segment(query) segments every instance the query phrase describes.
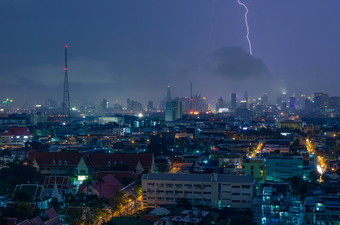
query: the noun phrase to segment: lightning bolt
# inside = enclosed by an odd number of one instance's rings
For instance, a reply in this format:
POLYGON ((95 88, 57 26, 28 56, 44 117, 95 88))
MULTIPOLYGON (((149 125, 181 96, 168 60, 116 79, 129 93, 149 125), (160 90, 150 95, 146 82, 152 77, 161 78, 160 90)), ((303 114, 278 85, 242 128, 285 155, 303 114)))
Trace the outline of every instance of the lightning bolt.
POLYGON ((249 32, 248 17, 247 18, 249 10, 248 9, 246 5, 242 2, 240 1, 242 0, 237 0, 238 4, 242 6, 246 10, 244 15, 246 28, 247 34, 246 33, 246 38, 248 42, 249 50, 250 55, 253 55, 252 48, 251 40, 250 40, 249 36, 249 32))

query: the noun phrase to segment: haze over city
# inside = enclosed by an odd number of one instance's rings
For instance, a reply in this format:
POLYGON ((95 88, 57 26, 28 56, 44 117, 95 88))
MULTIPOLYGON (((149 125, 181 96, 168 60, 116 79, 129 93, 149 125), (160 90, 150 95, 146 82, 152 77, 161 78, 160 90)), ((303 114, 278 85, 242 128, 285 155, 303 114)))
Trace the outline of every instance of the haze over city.
POLYGON ((71 105, 86 101, 98 102, 103 98, 124 103, 128 97, 141 102, 145 105, 149 99, 158 103, 165 96, 167 82, 171 83, 173 96, 190 96, 190 82, 193 81, 193 93, 207 97, 208 102, 214 101, 221 96, 225 98, 235 92, 241 97, 246 90, 250 96, 256 97, 268 92, 272 103, 283 90, 290 94, 326 92, 332 95, 340 95, 338 88, 340 69, 340 45, 336 44, 340 38, 340 26, 339 1, 272 1, 268 0, 256 1, 245 1, 249 9, 248 20, 253 51, 253 56, 249 55, 244 18, 245 9, 235 2, 218 0, 204 1, 188 0, 158 1, 154 0, 142 1, 71 1, 14 0, 0 2, 0 25, 3 35, 0 36, 0 75, 2 86, 0 94, 3 98, 9 97, 19 106, 43 104, 50 98, 62 103, 64 44, 69 44, 69 76, 71 105))
POLYGON ((0 0, 0 224, 15 225, 209 225, 277 225, 340 224, 340 93, 339 89, 340 77, 340 0, 303 0, 161 0, 0 0))

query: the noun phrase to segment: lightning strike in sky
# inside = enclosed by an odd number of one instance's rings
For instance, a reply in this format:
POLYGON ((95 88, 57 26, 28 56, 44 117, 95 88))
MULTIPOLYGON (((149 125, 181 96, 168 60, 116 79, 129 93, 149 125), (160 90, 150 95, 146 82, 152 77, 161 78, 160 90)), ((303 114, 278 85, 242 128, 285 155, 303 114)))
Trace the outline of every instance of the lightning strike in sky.
POLYGON ((237 0, 239 5, 240 5, 244 7, 246 11, 244 15, 246 28, 247 32, 246 36, 248 43, 249 47, 249 51, 250 55, 253 55, 251 41, 249 37, 249 32, 248 17, 247 18, 248 14, 248 9, 246 5, 242 2, 240 1, 242 0, 237 0))

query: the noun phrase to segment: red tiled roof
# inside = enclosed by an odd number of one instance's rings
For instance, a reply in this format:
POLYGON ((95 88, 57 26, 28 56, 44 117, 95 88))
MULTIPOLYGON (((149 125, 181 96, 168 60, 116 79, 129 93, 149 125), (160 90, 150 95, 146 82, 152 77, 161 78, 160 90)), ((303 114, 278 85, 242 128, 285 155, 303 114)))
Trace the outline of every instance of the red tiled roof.
POLYGON ((59 216, 55 218, 54 217, 53 221, 55 225, 63 225, 64 224, 62 220, 61 220, 59 216))
POLYGON ((43 225, 44 223, 41 218, 40 215, 34 218, 29 220, 32 224, 37 225, 43 225))
MULTIPOLYGON (((118 180, 111 175, 107 175, 102 178, 103 182, 101 183, 97 180, 93 180, 91 186, 99 193, 104 197, 106 198, 110 198, 114 197, 119 190, 124 187, 118 180)), ((82 184, 79 188, 79 192, 84 191, 82 190, 86 189, 86 185, 82 184)))
POLYGON ((101 178, 107 175, 111 175, 118 179, 129 178, 137 179, 138 178, 138 174, 137 174, 132 171, 97 171, 99 172, 94 172, 92 175, 92 179, 94 180, 98 178, 101 178))
POLYGON ((29 136, 33 134, 29 132, 27 127, 9 127, 7 131, 3 132, 0 136, 29 136))
POLYGON ((50 221, 47 221, 43 224, 46 225, 55 225, 55 224, 53 220, 48 220, 50 221))
POLYGON ((70 177, 64 176, 46 176, 43 184, 45 188, 53 188, 55 184, 57 185, 58 189, 72 189, 74 186, 71 182, 69 178, 70 177))
POLYGON ((122 163, 127 165, 133 170, 135 169, 139 161, 140 161, 145 170, 150 170, 153 163, 153 154, 120 154, 112 153, 114 154, 98 153, 91 153, 87 155, 85 153, 65 152, 31 152, 29 155, 29 159, 32 161, 36 160, 36 161, 40 167, 76 167, 79 163, 82 157, 88 168, 93 168, 100 169, 113 167, 116 164, 122 163))
POLYGON ((22 222, 17 224, 18 225, 31 225, 31 224, 28 219, 23 221, 22 222))
POLYGON ((89 158, 93 165, 97 168, 105 168, 109 167, 114 166, 115 163, 122 163, 127 165, 131 167, 131 169, 135 169, 136 165, 137 165, 138 161, 140 161, 143 167, 147 170, 151 169, 153 157, 153 154, 126 154, 122 153, 118 154, 94 153, 90 154, 89 153, 89 158))
POLYGON ((49 217, 47 218, 52 219, 59 216, 55 210, 54 207, 52 207, 48 209, 43 212, 49 217))
POLYGON ((36 161, 40 167, 48 166, 51 167, 57 167, 61 166, 66 167, 75 167, 79 164, 80 160, 85 154, 81 153, 69 152, 31 152, 29 155, 29 159, 32 161, 36 160, 36 161), (59 162, 61 162, 61 165, 59 165, 59 162))

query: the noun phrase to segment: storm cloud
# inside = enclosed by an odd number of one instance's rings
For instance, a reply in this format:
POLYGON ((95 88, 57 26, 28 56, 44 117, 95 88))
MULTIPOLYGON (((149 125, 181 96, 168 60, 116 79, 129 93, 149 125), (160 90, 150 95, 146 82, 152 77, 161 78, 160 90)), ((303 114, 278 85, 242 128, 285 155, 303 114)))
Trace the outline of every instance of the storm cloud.
POLYGON ((212 72, 233 80, 244 80, 250 78, 258 78, 269 75, 269 71, 266 65, 262 61, 261 59, 256 58, 248 53, 240 47, 221 47, 211 54, 212 58, 212 64, 208 66, 209 70, 212 72))

